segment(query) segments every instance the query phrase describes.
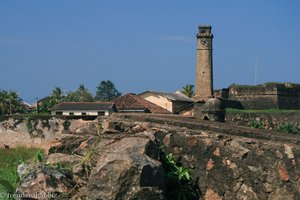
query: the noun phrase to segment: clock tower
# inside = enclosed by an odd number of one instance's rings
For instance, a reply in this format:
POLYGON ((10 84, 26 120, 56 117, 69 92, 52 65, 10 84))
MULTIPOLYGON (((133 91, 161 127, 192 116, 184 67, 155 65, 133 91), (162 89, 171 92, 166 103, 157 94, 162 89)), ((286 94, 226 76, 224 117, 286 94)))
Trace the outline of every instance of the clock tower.
POLYGON ((196 91, 195 100, 202 101, 207 101, 208 99, 213 97, 213 72, 212 43, 213 35, 211 32, 211 26, 207 25, 203 25, 199 26, 199 31, 197 34, 197 39, 196 72, 196 91))

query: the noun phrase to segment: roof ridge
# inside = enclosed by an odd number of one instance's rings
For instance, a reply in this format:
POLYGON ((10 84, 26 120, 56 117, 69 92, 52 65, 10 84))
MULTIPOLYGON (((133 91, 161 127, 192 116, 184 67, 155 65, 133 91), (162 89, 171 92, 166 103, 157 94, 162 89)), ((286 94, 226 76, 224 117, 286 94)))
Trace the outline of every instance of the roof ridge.
POLYGON ((113 102, 104 102, 99 101, 95 102, 62 102, 58 104, 78 104, 82 103, 89 104, 113 104, 113 102))

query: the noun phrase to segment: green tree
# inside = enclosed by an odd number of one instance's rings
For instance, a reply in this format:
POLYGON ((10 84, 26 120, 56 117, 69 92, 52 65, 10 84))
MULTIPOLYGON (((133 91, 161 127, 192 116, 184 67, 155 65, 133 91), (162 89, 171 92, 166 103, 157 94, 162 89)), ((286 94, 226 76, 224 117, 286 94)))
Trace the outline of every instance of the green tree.
POLYGON ((24 112, 24 107, 21 103, 21 99, 18 95, 17 92, 13 91, 0 90, 0 111, 1 115, 12 114, 18 112, 24 112))
POLYGON ((55 105, 63 101, 64 100, 64 96, 63 92, 60 87, 55 87, 53 90, 51 95, 45 98, 45 99, 38 107, 38 112, 50 112, 49 109, 55 105))
POLYGON ((63 101, 64 97, 63 91, 62 91, 60 87, 55 87, 49 99, 51 105, 53 105, 53 106, 63 101))
POLYGON ((63 101, 70 102, 91 102, 95 101, 94 97, 93 96, 89 91, 82 83, 79 87, 79 88, 72 92, 69 92, 66 97, 65 97, 63 101))
POLYGON ((194 89, 194 85, 190 84, 185 85, 182 89, 181 92, 181 93, 185 95, 190 98, 194 96, 195 94, 194 89))
POLYGON ((99 101, 110 101, 120 96, 121 96, 121 94, 115 87, 114 83, 112 81, 108 80, 106 81, 101 81, 99 85, 97 87, 96 95, 95 99, 99 101))

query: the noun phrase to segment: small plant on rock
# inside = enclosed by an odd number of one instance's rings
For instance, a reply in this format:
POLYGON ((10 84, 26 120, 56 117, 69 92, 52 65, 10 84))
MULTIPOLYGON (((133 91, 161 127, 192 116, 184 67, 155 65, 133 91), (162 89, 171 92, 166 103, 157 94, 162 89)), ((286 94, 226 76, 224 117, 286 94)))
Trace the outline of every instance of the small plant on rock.
POLYGON ((39 163, 41 163, 45 160, 44 155, 42 151, 38 151, 36 155, 36 158, 39 163))
POLYGON ((28 117, 24 120, 27 120, 25 122, 27 130, 29 133, 32 133, 33 129, 32 120, 30 117, 28 117))
POLYGON ((168 199, 176 200, 198 200, 200 196, 198 192, 195 188, 196 183, 194 181, 192 175, 191 177, 192 170, 186 167, 184 167, 180 161, 175 159, 172 153, 170 153, 166 155, 162 148, 161 149, 161 160, 166 171, 167 176, 166 177, 167 191, 167 195, 168 199))

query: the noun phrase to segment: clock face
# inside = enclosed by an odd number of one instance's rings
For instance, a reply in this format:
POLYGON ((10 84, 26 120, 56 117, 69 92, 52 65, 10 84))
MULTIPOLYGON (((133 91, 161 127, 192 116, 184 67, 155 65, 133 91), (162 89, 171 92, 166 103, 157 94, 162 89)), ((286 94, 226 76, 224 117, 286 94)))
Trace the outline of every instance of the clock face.
POLYGON ((207 40, 203 38, 201 40, 201 44, 205 46, 207 46, 207 40))

